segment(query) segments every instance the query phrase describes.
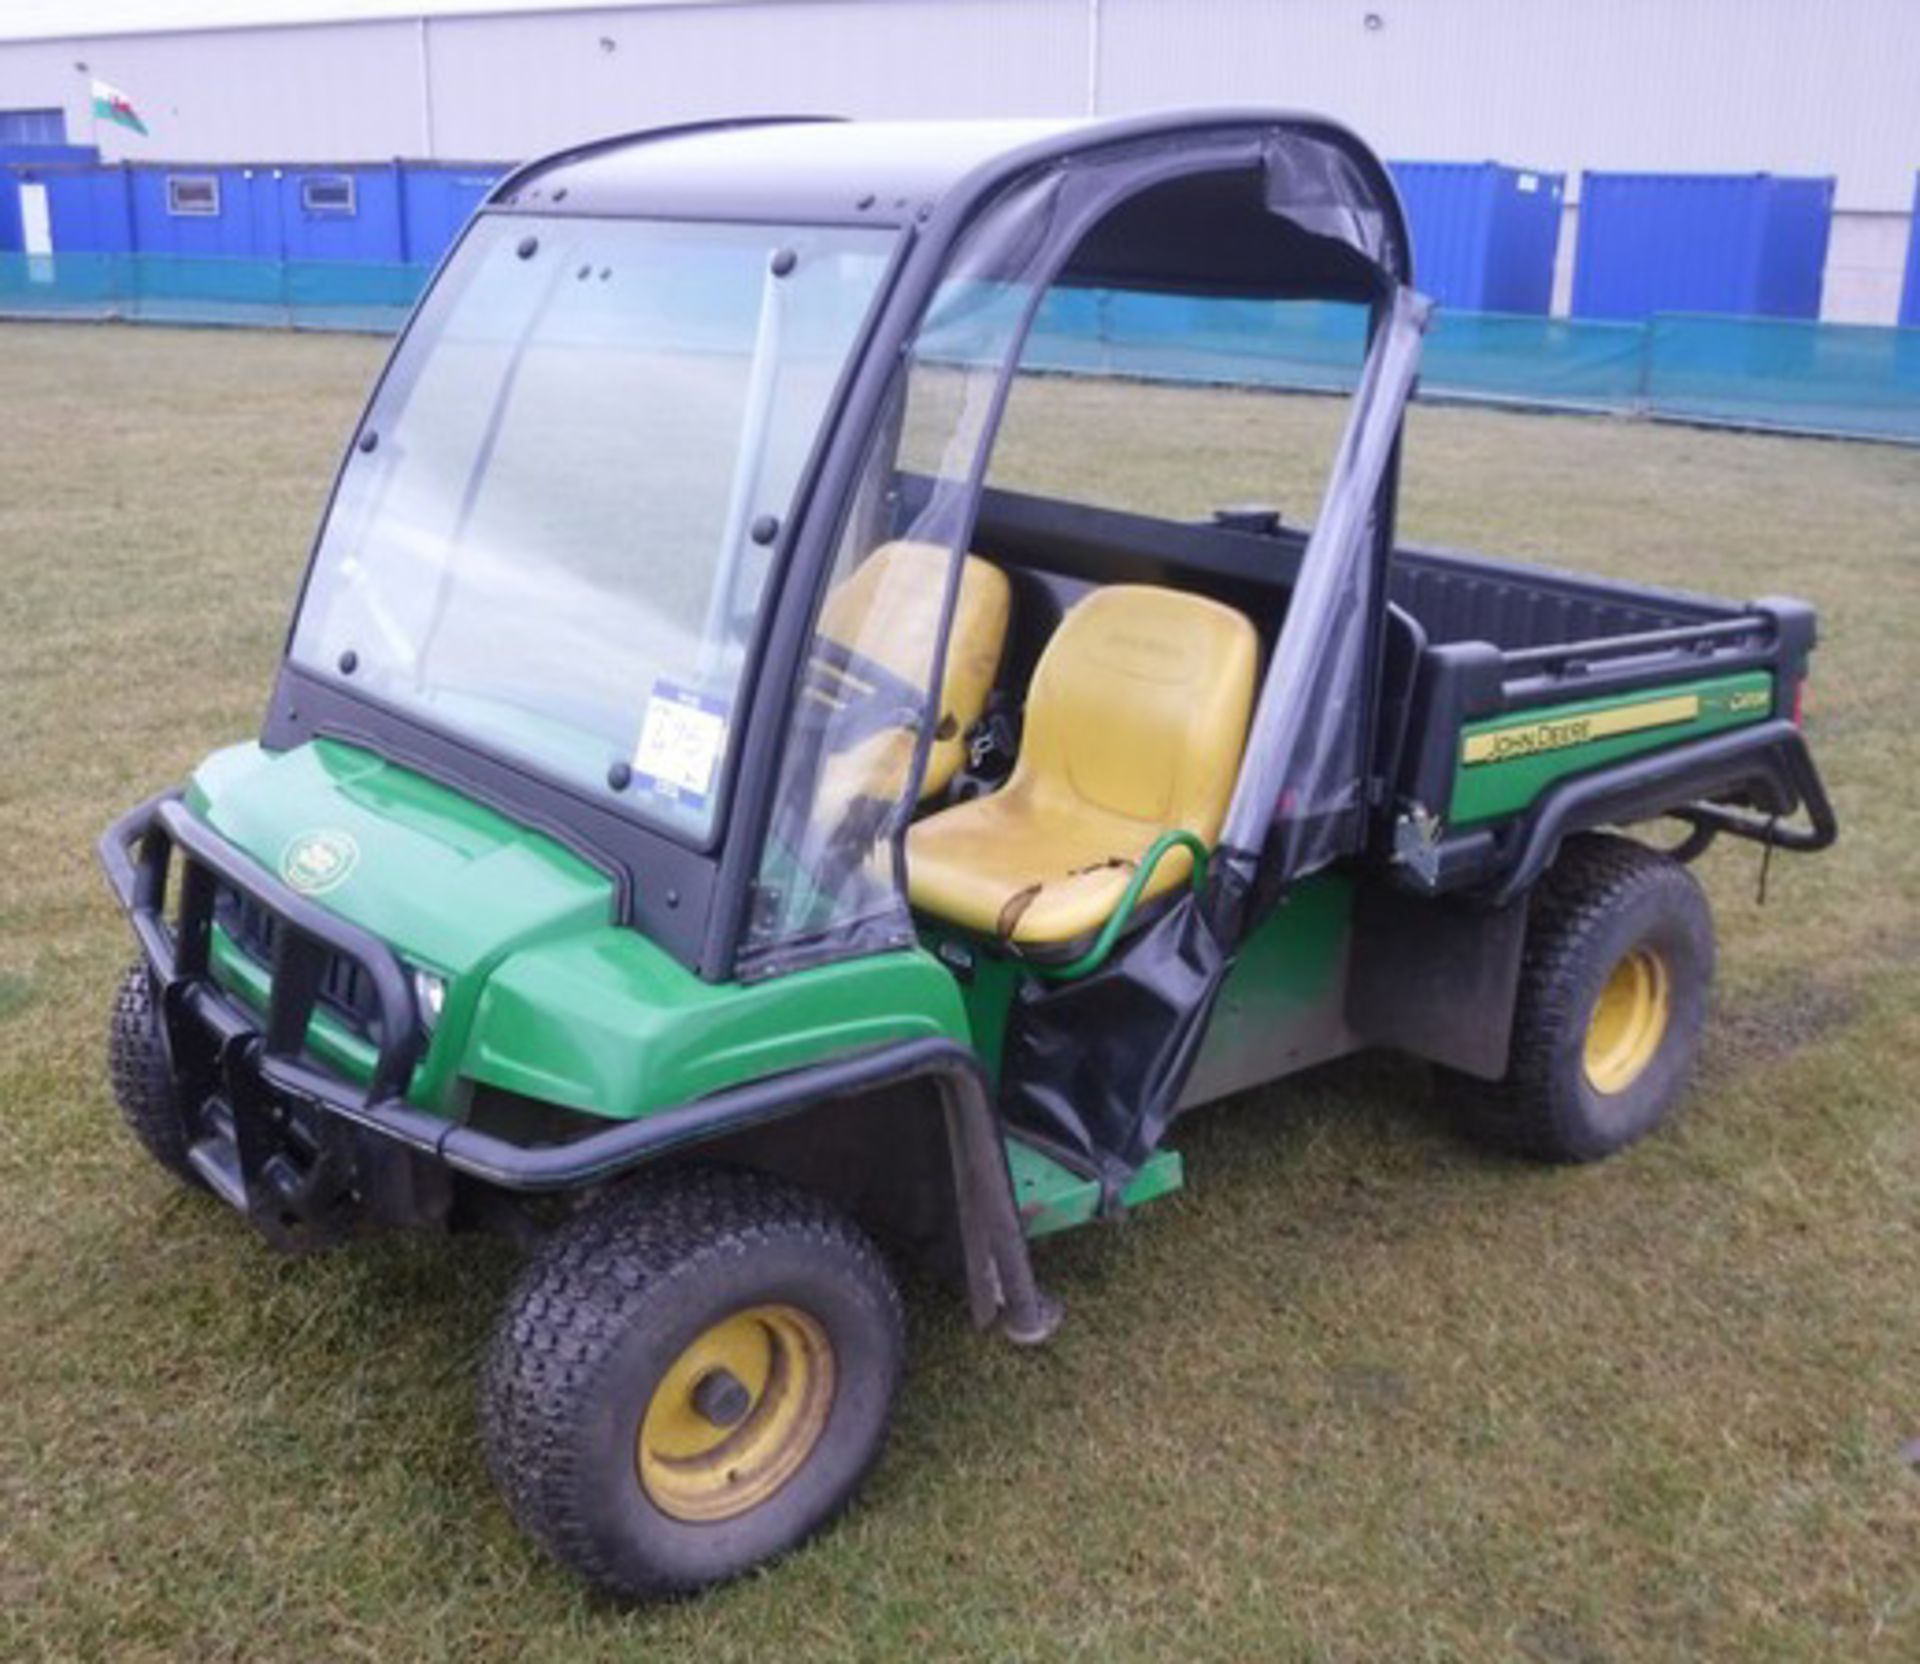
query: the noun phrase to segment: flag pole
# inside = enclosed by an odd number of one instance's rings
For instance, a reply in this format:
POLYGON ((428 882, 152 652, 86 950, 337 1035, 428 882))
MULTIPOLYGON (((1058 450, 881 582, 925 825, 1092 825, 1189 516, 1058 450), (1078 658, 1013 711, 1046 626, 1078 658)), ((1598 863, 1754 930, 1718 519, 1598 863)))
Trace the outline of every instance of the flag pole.
POLYGON ((96 100, 92 96, 91 66, 86 61, 76 61, 73 68, 83 78, 85 105, 89 113, 89 129, 91 145, 98 157, 99 151, 99 114, 96 100))

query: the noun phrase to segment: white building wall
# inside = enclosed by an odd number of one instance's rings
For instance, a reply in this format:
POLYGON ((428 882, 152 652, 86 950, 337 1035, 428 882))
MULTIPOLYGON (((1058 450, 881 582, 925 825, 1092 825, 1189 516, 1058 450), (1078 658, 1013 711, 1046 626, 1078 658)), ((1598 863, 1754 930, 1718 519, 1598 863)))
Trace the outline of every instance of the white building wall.
POLYGON ((831 113, 871 116, 1015 115, 1083 109, 1086 71, 1085 0, 763 0, 759 4, 643 7, 625 10, 436 20, 429 25, 436 135, 441 152, 462 155, 527 154, 612 130, 746 112, 831 113))
MULTIPOLYGON (((1895 316, 1920 142, 1920 0, 653 0, 624 6, 330 24, 0 41, 0 108, 64 103, 74 139, 89 134, 84 64, 131 93, 153 129, 147 140, 107 127, 99 135, 106 154, 218 160, 387 158, 398 154, 506 160, 605 132, 719 114, 830 111, 855 115, 1050 114, 1248 102, 1319 110, 1347 121, 1390 157, 1503 161, 1569 173, 1573 205, 1582 168, 1837 174, 1839 185, 1825 308, 1829 318, 1887 323, 1895 316)), ((1562 237, 1563 304, 1573 242, 1562 237)))
POLYGON ((94 74, 127 91, 151 131, 147 139, 107 123, 99 127, 99 146, 108 158, 177 158, 209 161, 274 159, 359 160, 417 153, 422 143, 417 23, 380 22, 269 29, 150 34, 28 43, 0 42, 0 108, 65 105, 70 141, 88 143, 93 132, 89 87, 94 74))

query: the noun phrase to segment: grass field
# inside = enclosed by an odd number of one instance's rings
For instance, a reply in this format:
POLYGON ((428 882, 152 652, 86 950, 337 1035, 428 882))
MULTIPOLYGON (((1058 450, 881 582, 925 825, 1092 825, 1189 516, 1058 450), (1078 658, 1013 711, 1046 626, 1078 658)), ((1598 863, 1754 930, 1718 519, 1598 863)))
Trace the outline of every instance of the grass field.
MULTIPOLYGON (((474 1439, 474 1366, 513 1263, 489 1243, 392 1238, 305 1262, 273 1259, 238 1221, 151 1170, 116 1125, 102 1073, 104 1003, 130 948, 89 852, 109 816, 256 725, 316 511, 381 345, 357 340, 117 328, 0 326, 0 832, 0 1655, 11 1658, 877 1659, 1914 1660, 1920 1639, 1920 1347, 1920 452, 1460 410, 1420 410, 1409 437, 1406 533, 1734 594, 1803 593, 1823 609, 1809 720, 1845 829, 1830 856, 1776 862, 1763 910, 1751 852, 1719 849, 1702 866, 1720 917, 1723 977, 1702 1082, 1678 1125, 1615 1163, 1540 1172, 1462 1148, 1427 1112, 1424 1070, 1364 1060, 1199 1116, 1181 1131, 1191 1188, 1126 1224, 1048 1246, 1039 1267, 1070 1313, 1055 1345, 1030 1355, 980 1340, 930 1291, 911 1300, 911 1377, 890 1457, 844 1526, 770 1573, 674 1608, 622 1613, 591 1600, 527 1549, 492 1494, 474 1439)), ((1199 415, 1175 424, 1183 469, 1205 469, 1208 433, 1199 415)))

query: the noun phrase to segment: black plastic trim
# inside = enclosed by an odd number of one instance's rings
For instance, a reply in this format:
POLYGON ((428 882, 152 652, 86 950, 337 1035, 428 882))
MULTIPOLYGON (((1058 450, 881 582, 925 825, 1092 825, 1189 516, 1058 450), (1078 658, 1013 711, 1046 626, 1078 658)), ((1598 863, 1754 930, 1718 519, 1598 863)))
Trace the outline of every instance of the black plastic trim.
POLYGON ((298 894, 212 830, 171 793, 152 799, 115 821, 99 841, 98 854, 152 969, 166 989, 211 989, 210 956, 217 879, 246 894, 278 919, 270 999, 263 1029, 263 1068, 283 1065, 305 1076, 315 1073, 299 1061, 319 994, 319 974, 327 952, 349 958, 365 972, 375 993, 377 1062, 364 1101, 400 1096, 408 1085, 421 1048, 421 1029, 410 977, 394 951, 377 937, 298 894), (177 850, 183 861, 175 921, 170 927, 165 916, 171 856, 177 850))
POLYGON ((1625 824, 1667 814, 1714 825, 1716 830, 1798 852, 1814 852, 1830 846, 1837 837, 1837 820, 1801 731, 1789 720, 1776 719, 1615 765, 1601 772, 1566 780, 1547 792, 1533 810, 1505 870, 1481 897, 1493 906, 1504 905, 1532 887, 1556 858, 1562 840, 1572 833, 1608 824, 1625 824), (1759 813, 1709 801, 1738 793, 1759 799, 1759 813), (1808 826, 1783 826, 1777 823, 1804 807, 1808 826))
POLYGON ((637 926, 659 945, 705 976, 724 977, 724 967, 706 967, 701 958, 717 858, 656 831, 622 806, 615 795, 596 800, 588 788, 565 786, 533 767, 470 744, 450 732, 427 725, 375 699, 306 670, 289 660, 281 666, 263 730, 262 745, 277 752, 322 736, 357 746, 432 780, 554 840, 606 875, 613 889, 615 921, 637 926))

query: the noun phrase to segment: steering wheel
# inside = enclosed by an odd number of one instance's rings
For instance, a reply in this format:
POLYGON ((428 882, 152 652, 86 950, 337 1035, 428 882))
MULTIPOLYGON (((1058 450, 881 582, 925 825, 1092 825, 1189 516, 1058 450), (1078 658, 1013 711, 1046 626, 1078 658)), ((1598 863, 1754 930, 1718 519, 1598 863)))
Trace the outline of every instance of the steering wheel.
POLYGON ((835 753, 845 752, 890 729, 917 727, 927 706, 927 693, 874 658, 825 635, 816 636, 802 682, 802 702, 799 717, 803 730, 820 738, 835 753))
MULTIPOLYGON (((926 692, 872 657, 822 634, 816 637, 803 677, 800 707, 796 715, 795 740, 816 749, 823 769, 891 731, 911 736, 922 720, 927 704, 926 692)), ((814 828, 827 834, 813 875, 822 890, 833 892, 885 836, 899 807, 893 799, 857 794, 847 797, 832 828, 814 828)), ((806 836, 797 823, 790 828, 789 847, 797 848, 806 836)))

